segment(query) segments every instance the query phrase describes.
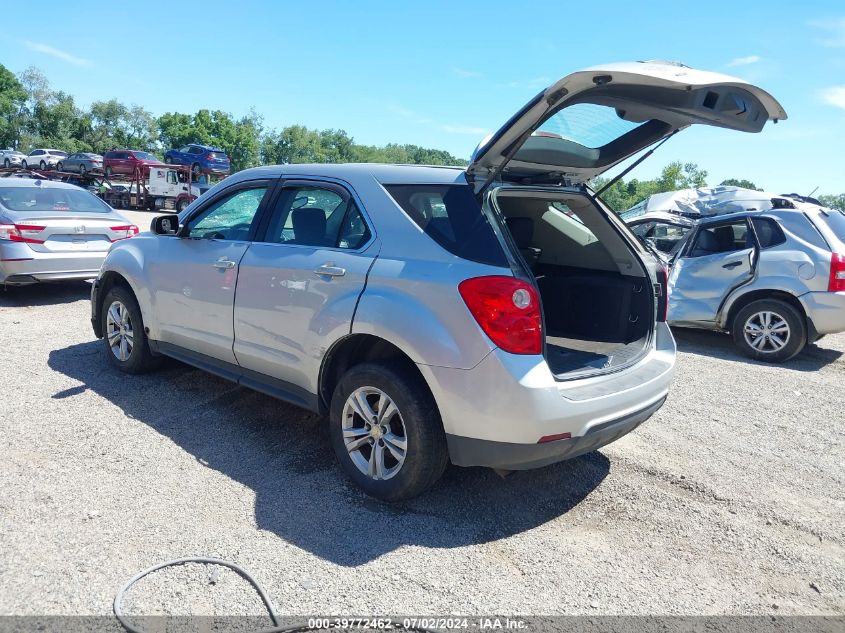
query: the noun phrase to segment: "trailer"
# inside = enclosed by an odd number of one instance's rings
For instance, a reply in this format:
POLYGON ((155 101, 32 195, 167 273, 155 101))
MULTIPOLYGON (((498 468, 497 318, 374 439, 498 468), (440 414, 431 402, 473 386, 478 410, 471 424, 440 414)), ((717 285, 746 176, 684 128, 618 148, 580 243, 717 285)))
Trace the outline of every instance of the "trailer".
POLYGON ((200 188, 193 184, 190 167, 164 164, 138 167, 131 176, 106 175, 98 172, 79 173, 16 167, 0 168, 0 177, 14 177, 62 181, 85 188, 101 198, 114 208, 179 212, 200 195, 200 188))

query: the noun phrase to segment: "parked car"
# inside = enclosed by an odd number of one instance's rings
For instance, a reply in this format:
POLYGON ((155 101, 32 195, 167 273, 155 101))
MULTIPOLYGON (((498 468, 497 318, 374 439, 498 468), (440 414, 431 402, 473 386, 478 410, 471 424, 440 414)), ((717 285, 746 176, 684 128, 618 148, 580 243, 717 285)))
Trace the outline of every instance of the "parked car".
POLYGON ((3 167, 7 169, 13 166, 21 166, 26 157, 25 153, 9 148, 0 151, 0 163, 2 163, 3 167))
POLYGON ((67 153, 63 151, 54 149, 35 149, 30 152, 28 156, 22 160, 21 165, 24 169, 31 168, 37 168, 43 171, 51 168, 55 168, 58 162, 59 162, 67 157, 67 153))
POLYGON ((673 374, 676 347, 666 321, 665 269, 585 183, 653 143, 695 123, 759 133, 766 121, 787 117, 781 106, 766 92, 739 79, 652 61, 597 67, 569 75, 539 94, 475 151, 468 168, 379 165, 285 165, 244 170, 229 177, 177 215, 155 218, 151 231, 112 248, 92 289, 92 326, 110 363, 124 373, 152 370, 164 354, 328 416, 331 442, 344 471, 369 494, 384 499, 409 498, 434 484, 448 463, 513 470, 538 467, 595 450, 636 428, 664 404, 673 374))
POLYGON ((103 156, 92 153, 76 153, 69 156, 65 159, 56 164, 59 171, 71 171, 83 174, 90 172, 99 172, 103 170, 103 156))
POLYGON ((227 175, 230 171, 230 159, 223 150, 209 146, 194 144, 190 144, 180 148, 169 150, 165 155, 165 161, 171 164, 186 165, 191 167, 195 179, 203 174, 227 175))
POLYGON ((730 332, 737 347, 750 358, 771 362, 784 362, 826 334, 845 331, 845 214, 797 198, 735 188, 722 187, 659 194, 659 201, 645 201, 622 215, 634 232, 659 252, 671 269, 670 280, 669 323, 674 326, 693 327, 730 332))
POLYGON ((46 180, 15 178, 0 178, 0 285, 10 286, 33 284, 39 282, 95 278, 112 243, 138 234, 138 228, 128 222, 92 193, 73 185, 46 180))
POLYGON ((110 150, 103 155, 103 163, 104 171, 106 176, 117 175, 125 175, 132 176, 138 167, 149 165, 163 165, 162 161, 155 156, 147 152, 142 151, 121 149, 122 150, 110 150))

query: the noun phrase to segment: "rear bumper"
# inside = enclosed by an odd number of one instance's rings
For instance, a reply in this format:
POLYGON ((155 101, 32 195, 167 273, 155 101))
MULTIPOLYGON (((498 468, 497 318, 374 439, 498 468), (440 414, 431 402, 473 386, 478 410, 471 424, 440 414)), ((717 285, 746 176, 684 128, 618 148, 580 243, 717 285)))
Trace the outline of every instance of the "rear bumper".
POLYGON ((591 427, 584 436, 536 444, 520 444, 476 439, 452 435, 446 435, 451 463, 462 466, 484 466, 506 470, 523 470, 541 467, 578 456, 598 449, 622 437, 650 418, 664 403, 665 397, 641 410, 613 420, 591 427))
POLYGON ((107 252, 87 253, 43 253, 35 252, 26 245, 14 243, 0 246, 0 283, 10 285, 24 285, 38 282, 91 279, 96 277, 105 258, 107 252))
POLYGON ((531 467, 565 459, 606 444, 633 429, 661 406, 667 395, 674 374, 675 344, 668 326, 658 322, 653 347, 645 357, 633 366, 617 372, 566 381, 556 380, 542 356, 520 356, 494 350, 473 369, 465 370, 418 365, 436 400, 449 441, 451 461, 459 465, 482 465, 514 469, 531 467), (568 433, 571 439, 543 444, 537 444, 542 437, 568 433))
POLYGON ((831 334, 845 331, 845 292, 809 292, 799 297, 806 314, 812 325, 818 335, 831 334))

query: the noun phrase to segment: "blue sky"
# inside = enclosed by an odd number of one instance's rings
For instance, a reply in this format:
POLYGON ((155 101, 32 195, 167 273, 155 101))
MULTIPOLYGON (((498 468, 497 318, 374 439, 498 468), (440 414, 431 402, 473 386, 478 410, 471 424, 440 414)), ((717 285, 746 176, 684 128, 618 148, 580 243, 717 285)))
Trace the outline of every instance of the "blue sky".
POLYGON ((484 134, 495 129, 543 87, 574 70, 606 62, 671 58, 695 67, 731 73, 762 86, 782 102, 790 118, 755 135, 693 127, 668 143, 631 175, 651 178, 670 160, 694 161, 710 173, 710 185, 728 177, 747 178, 772 191, 845 193, 845 4, 840 0, 693 3, 689 2, 486 2, 330 2, 223 2, 209 1, 164 4, 78 3, 33 6, 18 2, 4 8, 0 33, 0 62, 16 73, 33 64, 46 73, 54 88, 72 93, 80 104, 115 97, 128 104, 140 104, 154 113, 218 108, 240 116, 255 107, 270 128, 299 123, 315 128, 341 128, 366 144, 409 143, 445 149, 466 158, 484 134))

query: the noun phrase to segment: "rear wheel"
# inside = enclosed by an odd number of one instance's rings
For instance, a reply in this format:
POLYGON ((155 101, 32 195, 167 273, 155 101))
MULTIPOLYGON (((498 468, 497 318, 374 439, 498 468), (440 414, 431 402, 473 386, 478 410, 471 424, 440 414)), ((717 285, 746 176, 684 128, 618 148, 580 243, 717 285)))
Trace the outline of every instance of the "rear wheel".
POLYGON ((84 164, 80 164, 79 169, 80 176, 81 175, 85 175, 87 171, 87 169, 84 164))
POLYGON ((23 169, 28 169, 28 164, 26 160, 22 160, 22 161, 21 165, 23 169))
POLYGON ((7 157, 5 160, 4 158, 4 168, 8 169, 10 166, 10 161, 7 157))
POLYGON ((176 200, 175 206, 176 212, 180 212, 184 210, 188 203, 184 198, 181 198, 176 200))
POLYGON ((448 462, 446 439, 438 410, 430 393, 420 377, 403 365, 394 363, 365 363, 352 368, 342 377, 333 394, 329 419, 331 442, 341 466, 350 478, 370 496, 391 501, 407 499, 418 495, 433 485, 441 476, 448 462))
POLYGON ((63 162, 58 162, 56 166, 56 169, 59 171, 64 171, 64 166, 63 162))
POLYGON ((792 305, 778 299, 765 299, 752 302, 740 310, 735 317, 732 326, 732 335, 735 343, 744 354, 757 360, 774 363, 787 361, 799 353, 807 344, 807 330, 804 318, 792 305))
POLYGON ((39 164, 40 169, 43 171, 45 171, 47 166, 44 160, 41 160, 39 164))
POLYGON ((111 289, 104 298, 102 315, 104 348, 110 363, 119 370, 125 373, 134 374, 144 373, 157 367, 160 363, 160 358, 152 355, 145 332, 140 308, 134 296, 125 288, 117 286, 111 289))

